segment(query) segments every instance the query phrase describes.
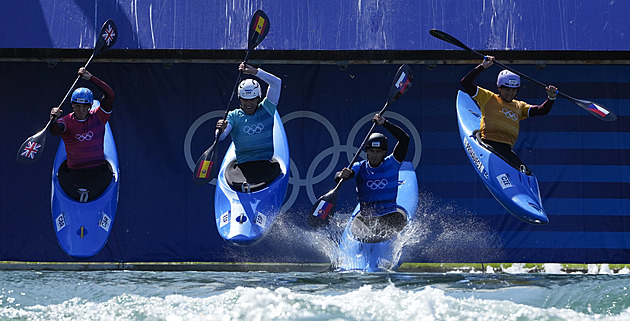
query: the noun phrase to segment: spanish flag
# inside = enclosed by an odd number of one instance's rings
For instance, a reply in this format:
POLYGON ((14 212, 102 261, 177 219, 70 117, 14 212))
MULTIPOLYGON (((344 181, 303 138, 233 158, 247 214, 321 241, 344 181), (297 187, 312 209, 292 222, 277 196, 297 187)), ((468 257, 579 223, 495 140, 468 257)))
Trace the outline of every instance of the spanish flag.
POLYGON ((209 171, 212 167, 213 163, 212 161, 203 161, 197 173, 197 177, 199 178, 203 178, 204 179, 208 177, 209 171))
POLYGON ((254 30, 258 33, 263 35, 263 31, 267 28, 267 22, 262 16, 258 16, 256 21, 254 30))

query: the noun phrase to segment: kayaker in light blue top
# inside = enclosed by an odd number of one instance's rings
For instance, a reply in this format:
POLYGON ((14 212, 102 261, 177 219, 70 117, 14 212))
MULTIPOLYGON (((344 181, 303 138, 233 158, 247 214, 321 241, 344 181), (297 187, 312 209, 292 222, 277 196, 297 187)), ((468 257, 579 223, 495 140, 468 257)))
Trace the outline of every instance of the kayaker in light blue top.
POLYGON ((280 168, 271 161, 274 152, 273 139, 273 131, 274 117, 281 91, 281 79, 259 68, 255 68, 248 64, 241 63, 239 69, 243 74, 255 76, 269 85, 265 99, 263 99, 261 85, 254 79, 245 79, 238 85, 238 95, 241 108, 230 111, 226 119, 221 119, 216 123, 216 128, 222 131, 220 138, 222 141, 229 133, 235 146, 236 158, 235 169, 241 171, 248 184, 268 183, 280 173, 280 168))

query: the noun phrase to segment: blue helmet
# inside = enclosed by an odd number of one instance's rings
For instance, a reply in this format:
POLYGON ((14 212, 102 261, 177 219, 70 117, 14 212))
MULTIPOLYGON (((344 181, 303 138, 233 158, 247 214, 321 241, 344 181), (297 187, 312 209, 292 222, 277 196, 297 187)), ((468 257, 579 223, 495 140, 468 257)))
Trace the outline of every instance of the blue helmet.
POLYGON ((78 88, 73 92, 71 100, 73 103, 84 104, 92 104, 94 99, 93 98, 93 94, 91 90, 87 88, 83 87, 79 88, 78 88))

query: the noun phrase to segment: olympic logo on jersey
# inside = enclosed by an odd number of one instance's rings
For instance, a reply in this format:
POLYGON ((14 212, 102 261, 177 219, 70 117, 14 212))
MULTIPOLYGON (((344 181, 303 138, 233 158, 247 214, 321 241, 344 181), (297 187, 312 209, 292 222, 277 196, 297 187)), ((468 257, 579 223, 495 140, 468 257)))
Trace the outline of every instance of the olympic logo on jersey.
POLYGON ((386 179, 376 179, 372 180, 368 180, 366 183, 366 184, 370 189, 375 190, 379 189, 383 189, 387 186, 388 182, 388 180, 386 179))
POLYGON ((500 111, 506 116, 506 118, 510 119, 514 121, 519 121, 519 118, 517 114, 511 111, 506 108, 504 108, 500 111))
POLYGON ((92 131, 88 131, 88 132, 80 134, 76 134, 75 137, 77 140, 82 141, 91 140, 94 135, 94 134, 92 131))
MULTIPOLYGON (((313 205, 321 194, 315 187, 322 182, 328 182, 334 173, 347 164, 353 157, 361 140, 365 134, 364 130, 370 125, 374 114, 369 112, 357 120, 343 140, 334 124, 321 114, 315 112, 300 110, 283 115, 281 121, 286 127, 298 121, 301 127, 306 123, 311 123, 321 127, 321 134, 329 137, 330 143, 315 154, 310 163, 302 163, 298 164, 291 158, 290 163, 290 176, 286 199, 281 211, 287 212, 293 206, 300 195, 305 192, 308 199, 313 205), (326 160, 328 164, 323 164, 326 160)), ((214 119, 223 117, 225 111, 215 110, 200 116, 189 128, 184 140, 183 149, 187 164, 192 172, 195 168, 195 162, 192 151, 192 140, 201 125, 214 119)), ((405 116, 392 111, 387 113, 389 120, 394 119, 401 123, 411 137, 414 148, 412 163, 414 167, 419 165, 423 148, 420 134, 414 123, 405 116)), ((380 186, 377 182, 372 182, 376 188, 385 188, 386 182, 381 182, 380 186)), ((209 184, 216 185, 218 179, 214 178, 209 184)), ((290 139, 289 144, 300 143, 290 139)))
POLYGON ((243 129, 243 131, 249 135, 252 135, 261 133, 264 128, 264 125, 261 123, 256 124, 258 125, 249 126, 245 126, 243 129))

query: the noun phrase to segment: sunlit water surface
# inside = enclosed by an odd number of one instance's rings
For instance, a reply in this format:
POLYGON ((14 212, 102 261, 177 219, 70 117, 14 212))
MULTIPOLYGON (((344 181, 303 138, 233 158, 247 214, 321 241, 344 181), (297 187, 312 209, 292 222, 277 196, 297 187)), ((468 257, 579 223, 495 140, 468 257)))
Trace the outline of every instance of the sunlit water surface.
POLYGON ((158 272, 124 271, 73 272, 69 271, 0 271, 0 319, 5 320, 462 320, 630 320, 630 277, 626 274, 600 274, 606 272, 603 268, 595 273, 568 274, 550 269, 552 273, 527 273, 517 267, 511 271, 486 271, 478 273, 372 273, 304 272, 282 273, 254 272, 158 272))

